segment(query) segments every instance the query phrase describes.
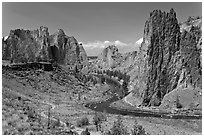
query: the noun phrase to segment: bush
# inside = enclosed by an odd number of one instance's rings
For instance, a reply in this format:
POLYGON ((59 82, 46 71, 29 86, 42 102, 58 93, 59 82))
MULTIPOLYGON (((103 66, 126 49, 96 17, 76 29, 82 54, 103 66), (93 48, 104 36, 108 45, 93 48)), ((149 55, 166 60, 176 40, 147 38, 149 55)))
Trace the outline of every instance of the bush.
POLYGON ((83 130, 81 133, 81 135, 90 135, 90 131, 89 133, 88 128, 86 128, 84 132, 83 130))
POLYGON ((132 128, 131 133, 133 135, 146 135, 146 133, 143 127, 137 123, 136 119, 135 122, 133 126, 133 130, 132 128))
POLYGON ((102 113, 95 113, 95 116, 93 118, 93 123, 96 127, 97 132, 101 127, 101 125, 102 121, 106 121, 107 119, 107 117, 102 113))
POLYGON ((114 135, 128 135, 129 133, 127 131, 127 127, 126 127, 123 125, 122 120, 120 116, 118 116, 117 121, 114 121, 114 124, 109 133, 109 134, 114 135))
POLYGON ((58 117, 57 121, 53 121, 53 123, 51 125, 52 128, 56 128, 61 126, 60 119, 58 117))
POLYGON ((65 123, 67 127, 71 127, 71 124, 67 118, 65 121, 65 123))
POLYGON ((80 127, 87 125, 89 125, 89 121, 87 117, 85 117, 77 121, 77 126, 80 127))
POLYGON ((182 108, 182 103, 181 105, 178 95, 176 98, 176 108, 182 108))

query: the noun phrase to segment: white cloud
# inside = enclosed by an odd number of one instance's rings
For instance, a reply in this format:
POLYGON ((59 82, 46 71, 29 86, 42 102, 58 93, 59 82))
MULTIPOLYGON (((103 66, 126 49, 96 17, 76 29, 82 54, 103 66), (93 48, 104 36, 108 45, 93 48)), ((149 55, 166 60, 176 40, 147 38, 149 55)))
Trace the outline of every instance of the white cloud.
POLYGON ((114 41, 110 41, 106 40, 107 41, 97 41, 85 43, 81 42, 78 43, 82 43, 85 49, 86 48, 92 49, 95 48, 104 48, 110 45, 123 46, 127 46, 127 44, 122 42, 118 40, 114 41))
POLYGON ((99 41, 96 41, 92 42, 84 43, 82 44, 84 48, 94 49, 95 48, 105 48, 105 46, 104 42, 99 41))
POLYGON ((143 38, 141 38, 135 42, 137 43, 135 44, 141 44, 143 42, 143 38))
POLYGON ((103 49, 108 46, 111 45, 116 45, 118 48, 120 53, 122 53, 138 50, 139 44, 133 43, 125 43, 118 40, 114 41, 110 41, 107 40, 103 41, 97 41, 89 42, 85 43, 81 42, 88 55, 98 55, 102 50, 103 49))
POLYGON ((116 46, 127 46, 127 44, 122 42, 118 40, 117 40, 114 42, 116 46))
POLYGON ((106 44, 110 43, 110 41, 104 41, 105 45, 106 44))

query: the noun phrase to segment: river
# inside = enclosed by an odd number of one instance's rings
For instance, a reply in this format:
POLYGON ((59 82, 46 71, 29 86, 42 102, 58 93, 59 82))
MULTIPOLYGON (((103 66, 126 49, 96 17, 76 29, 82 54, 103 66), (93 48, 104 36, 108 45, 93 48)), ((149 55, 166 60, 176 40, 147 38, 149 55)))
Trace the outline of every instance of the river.
MULTIPOLYGON (((115 90, 111 90, 112 94, 112 96, 108 99, 103 101, 97 102, 90 102, 86 104, 85 103, 85 108, 86 107, 95 111, 101 112, 105 112, 111 114, 115 114, 126 115, 140 117, 155 117, 167 119, 202 119, 202 115, 187 115, 177 114, 173 114, 166 112, 157 112, 150 110, 139 109, 132 110, 117 108, 110 107, 110 104, 118 100, 119 100, 116 93, 119 91, 115 90)), ((111 88, 114 89, 118 89, 116 88, 111 88)))

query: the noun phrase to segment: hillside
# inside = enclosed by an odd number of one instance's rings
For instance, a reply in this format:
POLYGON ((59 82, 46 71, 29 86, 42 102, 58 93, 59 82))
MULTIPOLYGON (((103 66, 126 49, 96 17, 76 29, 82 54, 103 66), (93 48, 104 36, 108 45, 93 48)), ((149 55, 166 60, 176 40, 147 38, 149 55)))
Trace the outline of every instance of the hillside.
MULTIPOLYGON (((90 81, 85 84, 79 80, 72 70, 70 70, 62 66, 55 67, 54 71, 43 71, 42 69, 38 69, 15 70, 5 66, 3 66, 2 77, 2 134, 17 135, 15 134, 21 135, 25 134, 32 135, 56 135, 58 134, 63 135, 67 135, 80 134, 87 127, 78 127, 78 122, 86 116, 90 122, 90 128, 93 128, 91 121, 95 113, 92 111, 84 107, 83 104, 87 102, 103 100, 110 96, 108 93, 104 94, 109 89, 108 85, 98 85, 93 86, 90 81), (49 121, 48 115, 50 115, 50 119, 49 121)), ((90 134, 101 134, 93 130, 90 134)))

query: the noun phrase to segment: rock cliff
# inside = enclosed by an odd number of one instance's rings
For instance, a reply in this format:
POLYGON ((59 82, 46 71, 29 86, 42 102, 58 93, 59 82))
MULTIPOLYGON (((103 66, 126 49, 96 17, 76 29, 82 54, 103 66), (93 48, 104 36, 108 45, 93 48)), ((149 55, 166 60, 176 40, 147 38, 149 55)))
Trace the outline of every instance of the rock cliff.
POLYGON ((146 87, 144 97, 144 102, 143 100, 144 105, 160 105, 163 96, 175 88, 175 87, 177 83, 178 75, 175 71, 175 67, 171 67, 172 64, 170 62, 174 61, 174 56, 179 52, 180 40, 180 28, 177 20, 175 11, 172 8, 169 13, 161 12, 160 10, 156 10, 150 13, 150 18, 146 21, 144 31, 144 37, 142 45, 147 47, 146 62, 147 60, 147 76, 146 87))
POLYGON ((101 62, 103 62, 103 67, 105 66, 107 68, 112 68, 116 67, 117 64, 119 59, 120 59, 121 55, 122 54, 118 52, 118 48, 114 45, 111 45, 103 49, 101 53, 98 55, 98 60, 101 62))
POLYGON ((163 12, 156 10, 151 13, 149 19, 145 22, 144 37, 143 42, 140 49, 144 56, 139 64, 142 64, 146 66, 146 68, 144 67, 147 78, 145 80, 145 86, 143 98, 143 105, 147 106, 159 106, 164 96, 175 89, 180 87, 184 88, 188 88, 192 87, 197 88, 202 88, 201 83, 202 79, 201 50, 201 25, 194 21, 189 22, 187 27, 182 24, 179 26, 176 16, 175 10, 171 9, 169 13, 163 12))
POLYGON ((12 64, 13 63, 31 62, 38 61, 55 61, 60 64, 66 65, 78 63, 82 63, 87 62, 87 56, 85 51, 82 45, 80 45, 74 37, 70 37, 66 35, 62 29, 60 29, 55 33, 51 35, 49 35, 48 28, 43 26, 38 29, 33 31, 29 30, 25 30, 21 29, 11 30, 9 35, 7 39, 5 41, 3 38, 3 44, 2 42, 3 47, 2 52, 3 60, 10 60, 12 64))

